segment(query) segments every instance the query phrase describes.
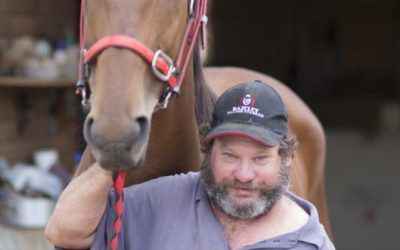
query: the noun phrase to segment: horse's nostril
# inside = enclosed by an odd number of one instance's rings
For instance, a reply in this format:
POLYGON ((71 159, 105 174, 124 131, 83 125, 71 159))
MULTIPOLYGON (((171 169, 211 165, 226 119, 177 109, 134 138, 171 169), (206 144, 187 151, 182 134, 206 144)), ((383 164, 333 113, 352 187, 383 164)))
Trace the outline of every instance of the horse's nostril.
POLYGON ((142 134, 146 134, 148 130, 148 121, 146 117, 144 116, 140 117, 139 116, 136 120, 139 126, 140 130, 139 134, 142 135, 142 134))
POLYGON ((91 128, 92 124, 93 126, 94 120, 92 117, 88 117, 87 122, 87 127, 90 128, 91 128))
POLYGON ((84 136, 87 142, 89 143, 91 140, 91 129, 93 125, 94 121, 95 120, 91 117, 87 117, 85 120, 84 125, 84 136))

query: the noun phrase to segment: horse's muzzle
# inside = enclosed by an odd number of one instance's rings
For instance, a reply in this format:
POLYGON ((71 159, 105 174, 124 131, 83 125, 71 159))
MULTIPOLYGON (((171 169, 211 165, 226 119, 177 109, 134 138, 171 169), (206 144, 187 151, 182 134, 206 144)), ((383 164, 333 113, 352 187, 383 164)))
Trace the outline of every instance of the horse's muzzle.
POLYGON ((135 155, 129 154, 125 152, 123 152, 116 154, 113 152, 106 152, 98 151, 94 149, 93 152, 92 152, 96 160, 99 164, 102 167, 106 169, 114 171, 123 170, 128 170, 132 169, 137 168, 143 164, 145 156, 145 153, 138 153, 135 155))
POLYGON ((138 118, 128 126, 122 127, 117 124, 109 124, 106 127, 104 124, 98 123, 92 117, 87 117, 84 126, 84 138, 92 150, 93 155, 96 160, 103 168, 113 170, 131 169, 139 166, 143 161, 146 151, 149 134, 149 123, 147 117, 142 117, 138 118))

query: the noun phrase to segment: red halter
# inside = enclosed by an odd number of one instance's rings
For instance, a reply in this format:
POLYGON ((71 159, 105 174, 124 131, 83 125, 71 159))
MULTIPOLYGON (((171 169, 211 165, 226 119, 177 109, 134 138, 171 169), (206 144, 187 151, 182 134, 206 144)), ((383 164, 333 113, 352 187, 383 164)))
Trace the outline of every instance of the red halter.
MULTIPOLYGON (((166 108, 170 99, 179 94, 188 64, 196 44, 198 35, 200 30, 202 47, 205 48, 206 34, 205 29, 207 22, 206 10, 207 4, 207 0, 189 0, 189 9, 185 33, 182 39, 178 52, 174 61, 171 57, 161 50, 154 51, 138 40, 129 36, 121 34, 117 34, 104 37, 87 49, 85 48, 84 29, 84 12, 85 0, 81 0, 80 29, 80 45, 79 74, 79 79, 77 82, 77 93, 81 95, 83 105, 88 104, 90 92, 88 80, 89 78, 89 69, 88 65, 93 58, 97 56, 106 49, 112 47, 125 48, 130 50, 135 53, 150 64, 153 72, 157 78, 167 84, 157 107, 166 108)), ((118 241, 121 230, 121 226, 123 210, 123 190, 125 178, 125 171, 120 171, 115 174, 113 179, 114 183, 113 185, 116 195, 116 201, 114 205, 115 215, 114 223, 113 227, 114 231, 109 244, 112 250, 118 250, 118 241)))
POLYGON ((171 57, 161 50, 154 51, 138 40, 129 36, 121 34, 117 34, 104 37, 99 40, 87 49, 85 48, 84 29, 84 4, 85 0, 82 0, 80 22, 80 48, 81 54, 79 63, 80 67, 79 72, 79 79, 77 83, 77 93, 81 95, 83 105, 88 104, 90 91, 88 83, 89 73, 89 69, 88 65, 93 58, 97 56, 103 51, 108 48, 113 47, 125 48, 130 50, 135 53, 150 64, 153 72, 157 78, 166 83, 167 85, 163 95, 160 99, 159 106, 165 109, 171 97, 178 95, 180 91, 189 61, 190 60, 200 30, 201 36, 202 48, 205 49, 205 29, 207 21, 206 10, 207 4, 207 0, 190 0, 189 5, 189 11, 185 33, 182 39, 178 52, 174 61, 171 57))

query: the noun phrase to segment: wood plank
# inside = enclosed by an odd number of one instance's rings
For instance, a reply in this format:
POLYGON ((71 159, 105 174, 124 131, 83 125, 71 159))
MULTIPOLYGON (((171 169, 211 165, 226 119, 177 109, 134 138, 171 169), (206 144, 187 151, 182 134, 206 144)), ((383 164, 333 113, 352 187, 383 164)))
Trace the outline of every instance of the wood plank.
POLYGON ((62 78, 52 79, 48 79, 32 78, 16 76, 1 76, 0 79, 0 87, 54 87, 74 87, 75 85, 75 81, 70 79, 62 78))

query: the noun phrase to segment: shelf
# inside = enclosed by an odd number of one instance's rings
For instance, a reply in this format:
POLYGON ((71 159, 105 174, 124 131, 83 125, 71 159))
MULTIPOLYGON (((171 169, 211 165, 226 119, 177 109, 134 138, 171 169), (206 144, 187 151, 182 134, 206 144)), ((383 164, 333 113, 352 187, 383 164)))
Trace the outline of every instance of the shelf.
POLYGON ((70 79, 66 79, 61 78, 57 79, 48 79, 34 78, 15 76, 0 76, 0 87, 37 87, 41 88, 46 87, 74 87, 75 85, 75 81, 70 79))

